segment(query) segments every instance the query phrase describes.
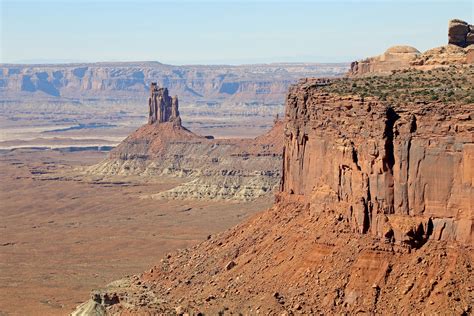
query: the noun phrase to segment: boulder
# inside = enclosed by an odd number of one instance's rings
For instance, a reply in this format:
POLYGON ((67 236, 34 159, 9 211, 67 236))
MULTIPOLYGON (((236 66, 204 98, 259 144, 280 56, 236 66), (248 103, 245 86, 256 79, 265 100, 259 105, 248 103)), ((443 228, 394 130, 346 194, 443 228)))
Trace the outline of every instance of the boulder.
POLYGON ((469 45, 467 40, 468 34, 470 43, 474 43, 472 41, 472 37, 473 33, 471 33, 473 26, 464 21, 458 19, 454 19, 449 21, 448 34, 448 43, 456 45, 461 47, 465 47, 469 45))

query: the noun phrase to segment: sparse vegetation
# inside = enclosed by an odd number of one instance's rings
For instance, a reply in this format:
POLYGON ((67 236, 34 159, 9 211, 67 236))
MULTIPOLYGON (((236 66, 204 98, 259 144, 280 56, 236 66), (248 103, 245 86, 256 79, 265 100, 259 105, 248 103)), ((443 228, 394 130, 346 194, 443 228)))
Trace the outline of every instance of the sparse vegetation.
POLYGON ((381 100, 393 103, 422 102, 467 103, 474 103, 474 66, 453 66, 425 71, 410 69, 395 71, 390 75, 386 76, 375 76, 355 78, 347 78, 334 80, 330 86, 321 87, 328 92, 345 95, 351 94, 360 95, 361 97, 372 96, 379 98, 381 100))

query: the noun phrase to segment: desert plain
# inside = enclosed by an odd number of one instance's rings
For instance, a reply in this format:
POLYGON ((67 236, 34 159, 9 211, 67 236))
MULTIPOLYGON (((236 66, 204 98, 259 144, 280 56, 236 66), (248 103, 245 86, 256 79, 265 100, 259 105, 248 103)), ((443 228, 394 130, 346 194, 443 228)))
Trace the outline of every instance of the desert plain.
POLYGON ((79 151, 73 152, 54 150, 19 149, 0 153, 0 202, 0 315, 63 315, 69 313, 94 288, 126 275, 137 273, 148 268, 168 252, 193 245, 211 235, 229 228, 256 212, 266 208, 273 202, 269 196, 252 202, 158 200, 150 198, 150 195, 176 186, 181 181, 175 178, 141 179, 137 177, 104 178, 81 175, 83 169, 100 161, 107 156, 107 152, 95 151, 79 151))

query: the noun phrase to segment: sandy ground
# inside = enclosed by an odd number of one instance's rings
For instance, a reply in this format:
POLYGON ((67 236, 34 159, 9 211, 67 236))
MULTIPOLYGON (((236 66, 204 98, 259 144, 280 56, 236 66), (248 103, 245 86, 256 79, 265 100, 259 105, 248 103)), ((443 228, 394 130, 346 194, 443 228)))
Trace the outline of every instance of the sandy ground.
POLYGON ((154 179, 150 181, 142 179, 123 179, 111 181, 100 179, 70 177, 73 168, 96 163, 105 157, 106 153, 96 152, 61 153, 54 151, 17 150, 0 154, 0 315, 66 315, 76 306, 88 298, 90 290, 127 275, 138 273, 149 268, 166 253, 175 249, 187 247, 203 240, 209 235, 222 231, 242 221, 250 215, 271 205, 272 199, 268 198, 248 203, 152 200, 140 198, 175 186, 178 182, 172 179, 154 179))

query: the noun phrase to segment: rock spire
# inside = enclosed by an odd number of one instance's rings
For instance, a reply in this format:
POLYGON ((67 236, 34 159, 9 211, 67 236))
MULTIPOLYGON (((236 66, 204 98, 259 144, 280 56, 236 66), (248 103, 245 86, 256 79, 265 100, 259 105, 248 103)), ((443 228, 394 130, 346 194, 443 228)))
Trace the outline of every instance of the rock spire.
POLYGON ((149 113, 148 124, 151 124, 167 122, 174 122, 181 126, 181 120, 179 115, 178 104, 178 96, 171 97, 169 96, 168 89, 163 87, 158 87, 157 82, 152 82, 150 88, 150 96, 148 100, 149 109, 149 113))

